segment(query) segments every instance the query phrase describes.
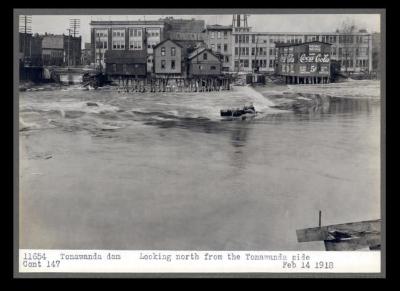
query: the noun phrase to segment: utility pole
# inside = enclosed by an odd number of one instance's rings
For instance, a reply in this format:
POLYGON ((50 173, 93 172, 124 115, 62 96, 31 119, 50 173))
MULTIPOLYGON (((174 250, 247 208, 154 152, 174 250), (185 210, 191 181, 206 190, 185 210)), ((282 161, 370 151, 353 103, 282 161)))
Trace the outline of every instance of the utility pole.
POLYGON ((238 73, 240 68, 241 52, 241 36, 239 33, 238 37, 239 47, 238 51, 239 49, 239 55, 238 62, 237 73, 238 73))
POLYGON ((70 19, 70 28, 73 32, 73 37, 76 37, 77 34, 79 34, 80 23, 80 19, 70 19))
POLYGON ((71 29, 67 29, 68 33, 68 44, 67 53, 68 57, 67 62, 68 69, 69 69, 70 63, 70 43, 71 29))
POLYGON ((98 33, 98 36, 97 44, 99 51, 98 56, 99 54, 99 64, 100 74, 102 71, 101 57, 101 53, 100 40, 100 36, 98 33))
POLYGON ((257 59, 258 45, 258 41, 259 39, 257 34, 256 37, 256 44, 255 51, 254 66, 254 73, 256 72, 257 66, 256 64, 258 63, 256 63, 257 59))
MULTIPOLYGON (((27 55, 26 57, 27 51, 27 37, 28 33, 32 33, 31 27, 32 19, 30 15, 21 15, 19 19, 20 21, 19 30, 22 34, 23 32, 23 45, 22 50, 24 55, 24 59, 27 59, 27 55)), ((30 47, 29 49, 29 57, 31 57, 30 53, 31 49, 30 47)), ((31 42, 29 42, 29 46, 31 46, 31 42)))
MULTIPOLYGON (((80 23, 80 19, 70 19, 70 29, 73 33, 73 37, 75 40, 75 38, 79 33, 80 23)), ((77 65, 75 63, 75 46, 73 43, 72 48, 72 53, 73 65, 77 65)))

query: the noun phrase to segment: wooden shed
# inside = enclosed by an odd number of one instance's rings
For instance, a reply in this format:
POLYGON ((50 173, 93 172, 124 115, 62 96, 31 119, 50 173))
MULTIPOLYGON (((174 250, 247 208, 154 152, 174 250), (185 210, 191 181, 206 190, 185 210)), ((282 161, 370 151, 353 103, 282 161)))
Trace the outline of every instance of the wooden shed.
POLYGON ((127 76, 135 78, 142 78, 146 77, 147 69, 146 70, 147 65, 146 63, 147 55, 146 50, 107 50, 105 54, 106 74, 113 77, 122 76, 127 76))

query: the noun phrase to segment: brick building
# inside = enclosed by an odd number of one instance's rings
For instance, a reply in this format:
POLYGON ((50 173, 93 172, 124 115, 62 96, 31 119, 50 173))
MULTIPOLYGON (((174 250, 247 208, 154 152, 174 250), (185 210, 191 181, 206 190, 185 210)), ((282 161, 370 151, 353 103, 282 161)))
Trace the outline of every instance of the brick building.
POLYGON ((358 32, 348 36, 339 32, 329 33, 284 33, 262 32, 252 32, 250 27, 245 30, 235 30, 234 27, 232 41, 232 55, 231 70, 236 71, 251 72, 258 67, 260 72, 273 72, 275 67, 276 53, 277 53, 275 44, 280 43, 293 44, 314 41, 326 42, 331 44, 331 58, 341 63, 342 72, 346 70, 351 73, 355 73, 365 71, 370 72, 372 69, 372 39, 371 34, 364 31, 358 32))
POLYGON ((199 43, 204 43, 204 29, 205 25, 203 20, 163 18, 163 19, 148 21, 141 20, 135 21, 91 21, 91 39, 92 47, 91 51, 92 57, 92 62, 99 66, 105 67, 104 57, 106 50, 141 50, 144 46, 147 50, 147 70, 149 73, 153 72, 154 55, 153 48, 162 41, 169 39, 176 41, 189 41, 199 43))
POLYGON ((42 57, 43 65, 52 66, 75 66, 80 65, 81 61, 81 37, 75 37, 67 35, 58 35, 46 34, 42 36, 41 44, 42 48, 42 57))
POLYGON ((212 25, 208 25, 205 30, 206 36, 206 41, 207 47, 211 49, 215 53, 219 54, 221 56, 222 66, 222 71, 229 71, 231 67, 232 51, 232 26, 212 25))
POLYGON ((91 29, 91 55, 93 63, 104 68, 105 64, 104 57, 107 50, 118 50, 133 51, 146 49, 147 57, 146 64, 147 62, 147 71, 152 71, 153 63, 153 47, 164 39, 164 21, 93 21, 90 23, 91 29))

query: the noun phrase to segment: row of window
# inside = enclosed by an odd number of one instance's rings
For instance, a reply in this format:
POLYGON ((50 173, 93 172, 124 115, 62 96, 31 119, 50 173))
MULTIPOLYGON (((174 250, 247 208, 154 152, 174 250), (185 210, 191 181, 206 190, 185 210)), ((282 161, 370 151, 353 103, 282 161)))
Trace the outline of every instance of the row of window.
MULTIPOLYGON (((254 68, 259 67, 266 68, 267 66, 267 60, 263 59, 265 60, 252 60, 250 69, 251 68, 254 68)), ((239 64, 240 63, 240 67, 249 68, 250 63, 248 59, 243 59, 245 60, 240 60, 240 62, 237 59, 234 63, 235 68, 238 68, 239 64)), ((270 60, 269 63, 269 67, 273 67, 273 60, 270 60)))
MULTIPOLYGON (((132 37, 142 37, 142 28, 131 28, 127 31, 129 31, 129 36, 132 37)), ((125 37, 125 29, 117 29, 119 30, 114 29, 113 31, 112 29, 112 36, 115 37, 125 37)), ((108 30, 104 29, 106 30, 96 30, 96 37, 108 37, 108 30)), ((147 33, 148 36, 159 36, 160 34, 159 28, 158 30, 148 30, 147 33)))
MULTIPOLYGON (((125 48, 125 41, 123 40, 113 40, 112 43, 112 48, 115 50, 124 50, 125 48)), ((142 41, 129 40, 129 49, 132 50, 141 50, 142 48, 142 41)), ((100 41, 96 42, 96 49, 108 49, 108 42, 106 41, 100 41)))
MULTIPOLYGON (((175 70, 176 68, 176 64, 175 60, 171 60, 170 63, 170 68, 171 70, 175 70)), ((161 60, 161 69, 164 70, 166 69, 166 60, 161 60)))
POLYGON ((130 40, 129 43, 129 49, 132 50, 142 50, 142 41, 140 41, 130 40))
MULTIPOLYGON (((172 56, 176 56, 176 49, 175 47, 171 47, 170 50, 170 55, 172 56)), ((165 56, 166 54, 166 49, 165 47, 161 47, 161 56, 165 56)))
MULTIPOLYGON (((199 65, 198 68, 200 70, 204 70, 206 67, 202 65, 199 65)), ((216 66, 210 66, 210 70, 216 70, 216 66)))
POLYGON ((352 57, 354 56, 354 52, 356 56, 368 56, 369 50, 369 48, 365 47, 357 48, 349 47, 347 48, 339 48, 339 57, 345 56, 352 57))
MULTIPOLYGON (((214 31, 210 31, 210 35, 209 33, 211 39, 214 39, 215 38, 215 34, 219 40, 220 39, 222 38, 222 34, 219 30, 216 34, 214 31)), ((228 31, 223 31, 224 40, 225 39, 229 38, 228 37, 228 31)))
MULTIPOLYGON (((228 45, 226 44, 224 44, 224 50, 222 51, 227 52, 228 50, 228 45)), ((217 44, 217 51, 219 51, 220 53, 221 49, 221 44, 217 44)), ((211 44, 211 49, 214 50, 215 50, 215 45, 213 44, 211 44)))
POLYGON ((152 37, 159 37, 160 35, 160 29, 147 29, 147 36, 152 37))
POLYGON ((112 64, 111 69, 112 72, 120 72, 127 73, 129 68, 130 71, 132 71, 132 69, 137 69, 139 66, 139 64, 112 64))
POLYGON ((356 60, 355 64, 352 59, 348 60, 341 60, 341 65, 344 67, 353 67, 354 63, 356 66, 357 67, 368 67, 369 65, 369 64, 368 60, 356 60))

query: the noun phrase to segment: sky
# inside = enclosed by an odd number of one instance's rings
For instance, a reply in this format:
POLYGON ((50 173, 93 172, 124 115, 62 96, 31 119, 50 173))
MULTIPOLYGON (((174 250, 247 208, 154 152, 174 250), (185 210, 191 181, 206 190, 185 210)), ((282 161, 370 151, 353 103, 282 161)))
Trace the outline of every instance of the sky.
MULTIPOLYGON (((367 29, 368 32, 380 32, 380 14, 251 14, 248 19, 248 24, 253 31, 266 32, 333 32, 340 26, 343 21, 353 21, 360 28, 367 29)), ((206 25, 216 24, 227 25, 232 25, 232 14, 210 15, 171 15, 164 15, 32 15, 32 25, 31 23, 32 32, 42 34, 46 33, 61 34, 63 33, 68 34, 67 28, 69 28, 69 19, 80 19, 80 27, 79 31, 82 38, 82 48, 85 42, 90 42, 90 20, 157 20, 162 17, 171 16, 175 18, 192 18, 205 20, 206 25)))

